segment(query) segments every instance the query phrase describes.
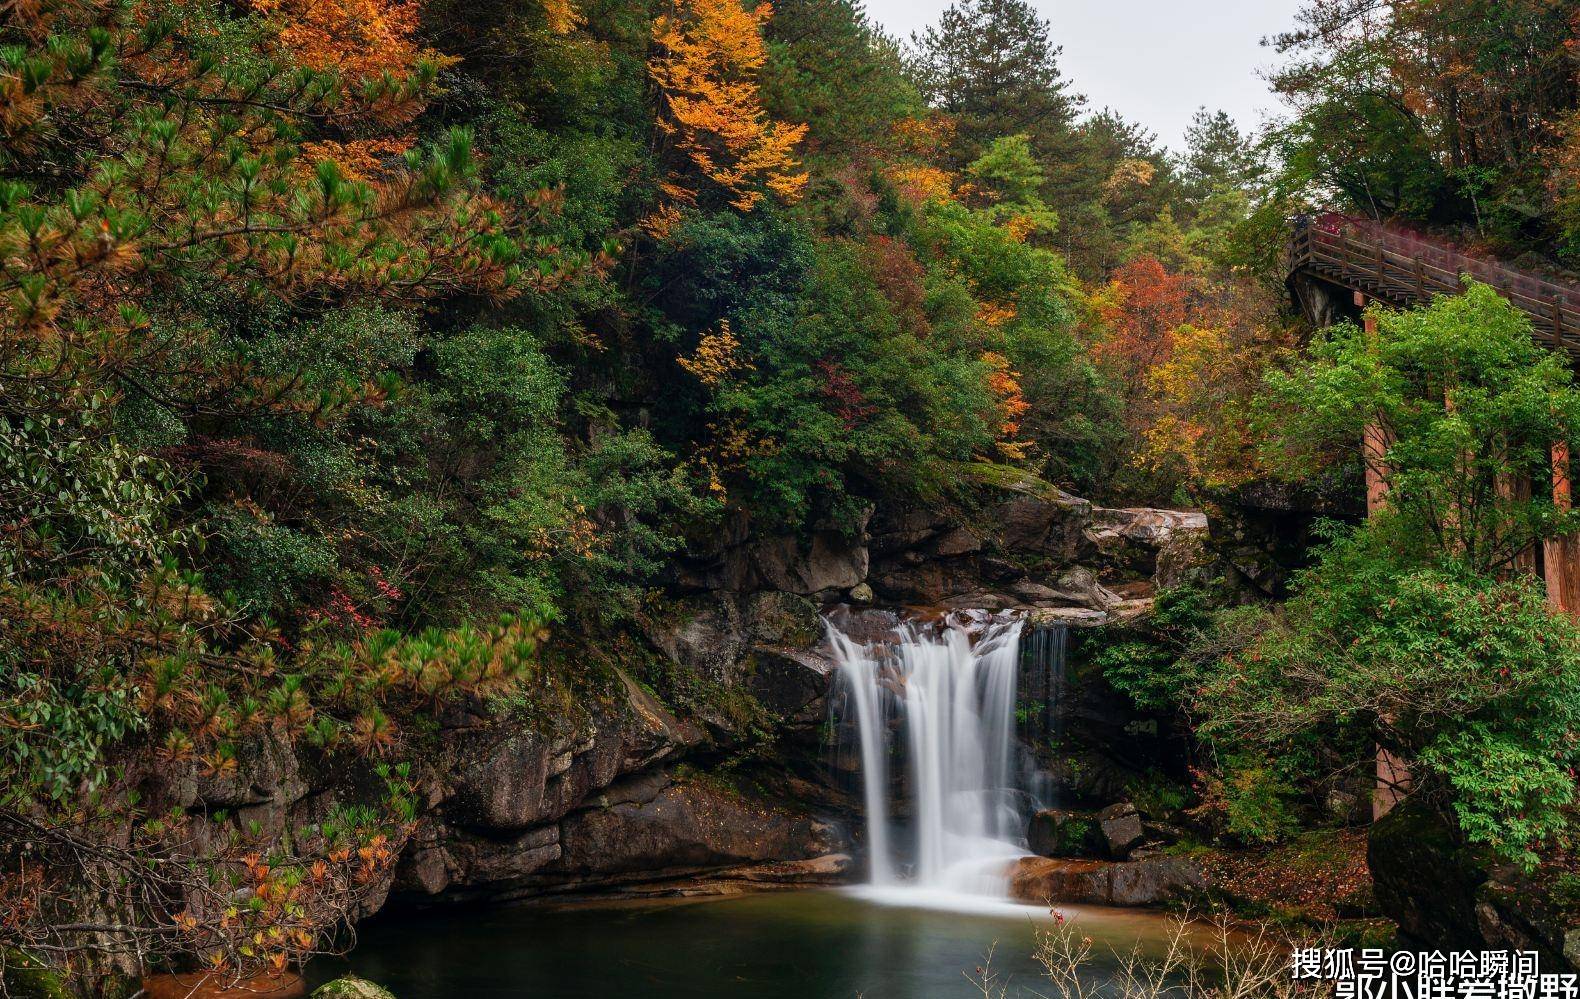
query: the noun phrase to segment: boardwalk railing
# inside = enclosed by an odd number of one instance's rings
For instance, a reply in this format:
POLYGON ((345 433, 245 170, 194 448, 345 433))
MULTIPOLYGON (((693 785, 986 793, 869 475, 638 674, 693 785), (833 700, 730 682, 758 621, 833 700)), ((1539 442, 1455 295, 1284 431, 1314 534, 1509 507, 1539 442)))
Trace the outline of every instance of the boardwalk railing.
POLYGON ((1539 340, 1564 349, 1580 360, 1580 290, 1538 277, 1504 264, 1471 256, 1447 246, 1370 221, 1335 215, 1327 215, 1297 222, 1291 245, 1290 273, 1306 271, 1330 281, 1404 307, 1423 303, 1435 294, 1457 294, 1463 290, 1462 275, 1468 275, 1493 287, 1530 318, 1539 340))

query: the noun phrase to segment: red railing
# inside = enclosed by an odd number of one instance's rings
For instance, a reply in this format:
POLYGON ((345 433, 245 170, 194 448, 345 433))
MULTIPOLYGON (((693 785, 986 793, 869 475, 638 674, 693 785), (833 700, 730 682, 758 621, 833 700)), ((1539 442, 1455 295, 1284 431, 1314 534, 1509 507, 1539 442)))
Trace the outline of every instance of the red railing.
POLYGON ((1419 304, 1438 294, 1457 294, 1463 290, 1462 276, 1468 275, 1494 288, 1529 317, 1540 340, 1580 357, 1580 290, 1489 259, 1468 254, 1442 242, 1377 222, 1335 214, 1327 214, 1297 222, 1291 246, 1291 271, 1307 270, 1349 288, 1404 306, 1419 304))

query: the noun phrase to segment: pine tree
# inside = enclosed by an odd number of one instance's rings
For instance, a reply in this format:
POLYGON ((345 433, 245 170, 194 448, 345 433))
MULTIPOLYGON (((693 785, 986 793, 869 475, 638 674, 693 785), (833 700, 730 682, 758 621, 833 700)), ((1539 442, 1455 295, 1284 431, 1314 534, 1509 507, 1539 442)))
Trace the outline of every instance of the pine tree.
POLYGON ((1026 0, 960 0, 942 13, 939 23, 912 37, 914 72, 927 100, 956 119, 955 166, 965 165, 981 155, 994 138, 1026 134, 1039 156, 1061 159, 1070 149, 1076 117, 1085 99, 1071 91, 1057 64, 1061 49, 1052 42, 1051 27, 1026 0))
POLYGON ((1195 114, 1185 134, 1187 148, 1179 162, 1180 177, 1186 199, 1194 205, 1199 205, 1215 193, 1230 190, 1243 190, 1256 182, 1263 173, 1263 163, 1256 150, 1252 138, 1242 133, 1233 119, 1223 109, 1212 113, 1201 107, 1195 114))

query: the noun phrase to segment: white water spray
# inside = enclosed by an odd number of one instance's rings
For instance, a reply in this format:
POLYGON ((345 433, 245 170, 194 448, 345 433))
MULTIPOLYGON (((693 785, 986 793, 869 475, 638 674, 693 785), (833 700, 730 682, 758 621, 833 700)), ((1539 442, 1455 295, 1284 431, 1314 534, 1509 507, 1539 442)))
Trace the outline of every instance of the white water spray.
POLYGON ((1023 797, 1014 768, 1016 682, 1022 621, 1014 618, 959 613, 936 625, 902 624, 881 640, 863 646, 830 622, 829 638, 847 693, 847 709, 858 734, 866 811, 872 884, 882 887, 905 885, 935 891, 1005 897, 1009 862, 1023 855, 1024 816, 1017 804, 1023 797), (916 847, 912 877, 901 880, 895 861, 888 804, 890 736, 897 720, 902 731, 916 847))

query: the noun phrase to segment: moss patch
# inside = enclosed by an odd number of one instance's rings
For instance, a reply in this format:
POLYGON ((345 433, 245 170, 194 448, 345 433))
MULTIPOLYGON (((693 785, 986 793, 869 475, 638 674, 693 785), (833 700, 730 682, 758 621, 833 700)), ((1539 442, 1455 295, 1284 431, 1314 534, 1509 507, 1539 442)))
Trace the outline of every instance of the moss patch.
POLYGON ((73 994, 66 988, 60 975, 36 961, 8 948, 0 956, 3 967, 0 977, 4 987, 4 994, 13 999, 73 999, 73 994))
POLYGON ((311 999, 396 999, 391 992, 376 984, 353 976, 346 976, 322 985, 311 994, 311 999))

